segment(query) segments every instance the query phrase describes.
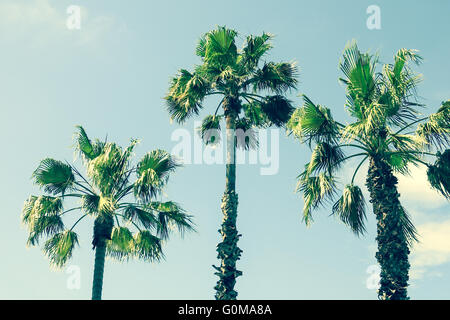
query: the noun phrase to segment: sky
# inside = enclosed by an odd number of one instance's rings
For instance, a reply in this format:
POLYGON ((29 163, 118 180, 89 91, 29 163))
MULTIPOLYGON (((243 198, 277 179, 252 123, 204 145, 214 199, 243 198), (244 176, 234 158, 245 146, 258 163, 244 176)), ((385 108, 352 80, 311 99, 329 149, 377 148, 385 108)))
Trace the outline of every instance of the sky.
MULTIPOLYGON (((199 61, 195 55, 195 46, 200 36, 218 25, 225 25, 239 32, 239 45, 246 35, 267 32, 275 35, 272 52, 265 59, 275 61, 296 61, 300 69, 298 90, 288 95, 297 107, 302 104, 298 94, 305 93, 314 101, 330 108, 335 118, 344 121, 350 120, 344 108, 346 90, 339 82, 338 62, 346 43, 354 38, 363 51, 379 52, 381 62, 388 63, 399 48, 419 49, 425 61, 416 70, 425 76, 418 92, 428 114, 438 109, 440 102, 450 98, 450 84, 448 62, 450 43, 445 40, 450 31, 450 2, 444 0, 426 1, 236 1, 152 1, 0 0, 0 141, 3 151, 0 160, 0 202, 2 206, 0 237, 2 262, 0 266, 0 299, 90 299, 94 254, 91 248, 92 220, 85 220, 77 226, 80 244, 66 268, 54 271, 39 247, 26 248, 27 230, 20 222, 21 208, 29 195, 41 193, 29 178, 39 163, 45 157, 73 161, 72 137, 76 125, 83 125, 89 135, 126 145, 131 137, 142 140, 136 150, 137 159, 156 147, 171 151, 178 143, 172 139, 175 130, 184 129, 194 137, 194 119, 181 126, 170 122, 163 100, 171 77, 181 68, 191 69, 199 61), (73 4, 81 7, 81 29, 67 29, 67 8, 73 4), (378 5, 381 15, 381 29, 368 30, 366 9, 371 5, 378 5), (69 285, 75 270, 80 277, 80 287, 69 285)), ((367 235, 359 238, 330 214, 329 206, 314 212, 314 223, 307 228, 301 220, 302 198, 295 193, 296 177, 310 157, 310 150, 279 130, 279 169, 273 175, 261 175, 261 164, 243 164, 237 166, 237 191, 239 195, 238 229, 242 236, 238 246, 244 251, 237 267, 244 272, 235 285, 241 299, 377 299, 376 290, 370 285, 376 260, 376 224, 372 212, 368 207, 367 235)), ((174 174, 165 193, 168 199, 175 200, 193 215, 198 232, 179 237, 175 235, 164 247, 166 260, 159 263, 106 261, 103 299, 213 299, 217 279, 211 266, 217 263, 215 248, 220 239, 217 231, 221 222, 220 202, 225 183, 224 164, 186 164, 174 174)), ((411 177, 399 177, 400 199, 409 212, 420 234, 420 242, 413 247, 410 259, 412 265, 409 293, 412 299, 450 299, 450 204, 428 187, 424 167, 413 168, 411 177)), ((349 162, 342 172, 341 179, 344 184, 357 163, 349 162)), ((207 100, 202 117, 213 111, 215 100, 207 100)), ((367 166, 355 179, 363 188, 367 166)))

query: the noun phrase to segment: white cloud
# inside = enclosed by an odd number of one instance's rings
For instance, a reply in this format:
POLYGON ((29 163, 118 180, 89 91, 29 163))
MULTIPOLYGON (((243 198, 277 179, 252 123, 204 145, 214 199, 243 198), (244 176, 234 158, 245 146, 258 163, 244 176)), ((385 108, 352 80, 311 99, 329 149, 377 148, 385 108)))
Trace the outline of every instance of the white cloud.
POLYGON ((401 194, 400 201, 406 204, 406 207, 433 209, 441 207, 447 204, 447 202, 443 196, 432 188, 431 187, 427 179, 426 170, 425 166, 422 165, 418 167, 412 166, 410 176, 398 176, 399 181, 398 186, 399 193, 401 194))
POLYGON ((439 266, 450 262, 450 219, 442 222, 433 222, 422 224, 417 227, 419 235, 419 243, 416 243, 413 247, 411 257, 411 278, 414 279, 422 278, 425 274, 438 276, 443 274, 428 271, 430 267, 439 266))
POLYGON ((90 16, 86 7, 81 7, 81 30, 69 30, 66 25, 68 15, 65 8, 57 8, 52 5, 49 0, 35 0, 29 1, 7 0, 3 0, 0 4, 0 42, 25 43, 32 46, 45 46, 50 43, 59 42, 64 42, 75 45, 92 45, 109 33, 123 30, 123 25, 119 26, 115 18, 108 15, 90 16))

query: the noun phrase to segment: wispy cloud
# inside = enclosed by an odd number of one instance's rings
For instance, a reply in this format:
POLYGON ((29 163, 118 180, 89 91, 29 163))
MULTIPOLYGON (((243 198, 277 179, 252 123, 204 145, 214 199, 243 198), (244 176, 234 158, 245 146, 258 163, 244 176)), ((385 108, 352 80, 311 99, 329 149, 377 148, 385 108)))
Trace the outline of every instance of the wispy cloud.
POLYGON ((447 202, 443 196, 433 189, 431 187, 427 179, 426 167, 422 165, 418 167, 411 166, 410 171, 411 172, 410 176, 399 176, 398 190, 401 195, 400 201, 406 203, 408 207, 415 208, 420 208, 435 209, 443 206, 447 204, 447 202))
POLYGON ((107 35, 112 32, 122 31, 124 27, 118 23, 115 17, 108 15, 95 15, 88 11, 85 7, 81 7, 81 30, 69 30, 66 25, 68 15, 65 8, 57 8, 51 4, 50 0, 32 0, 28 1, 8 0, 3 0, 0 4, 0 41, 4 42, 18 42, 25 43, 32 46, 44 46, 58 42, 63 42, 74 45, 92 45, 107 35))
POLYGON ((435 272, 428 270, 432 267, 438 266, 450 263, 450 219, 442 222, 436 222, 426 223, 418 226, 418 230, 420 237, 420 242, 415 244, 412 251, 411 260, 412 269, 411 270, 411 279, 417 279, 422 278, 425 274, 432 275, 440 275, 435 272))

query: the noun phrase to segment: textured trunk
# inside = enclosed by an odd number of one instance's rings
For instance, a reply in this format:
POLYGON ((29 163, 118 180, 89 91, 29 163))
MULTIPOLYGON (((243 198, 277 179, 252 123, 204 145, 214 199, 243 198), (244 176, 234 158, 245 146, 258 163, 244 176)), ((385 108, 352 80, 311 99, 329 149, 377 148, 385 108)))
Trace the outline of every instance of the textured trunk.
POLYGON ((95 250, 95 257, 94 274, 93 279, 92 296, 92 300, 101 300, 102 294, 103 279, 104 269, 106 250, 106 244, 105 240, 101 240, 97 245, 95 250))
POLYGON ((94 223, 94 232, 92 244, 95 251, 94 276, 93 274, 92 300, 101 300, 102 296, 103 278, 105 261, 106 251, 106 241, 111 239, 111 234, 113 226, 113 220, 112 215, 108 214, 106 215, 99 215, 96 219, 94 223))
POLYGON ((385 162, 371 158, 366 184, 370 193, 370 198, 377 221, 377 235, 378 251, 376 254, 376 258, 381 268, 380 281, 380 287, 378 293, 379 298, 383 300, 405 300, 409 299, 407 295, 407 287, 409 278, 408 274, 410 266, 408 259, 409 249, 407 240, 402 232, 402 212, 397 189, 397 178, 393 175, 392 170, 385 162))
POLYGON ((236 225, 238 197, 235 191, 236 168, 235 159, 236 146, 234 130, 235 130, 235 113, 225 108, 226 119, 227 149, 226 180, 226 186, 222 201, 221 207, 223 215, 223 219, 221 227, 219 231, 222 237, 222 242, 217 245, 218 259, 222 260, 219 267, 213 266, 218 271, 215 273, 219 278, 215 288, 216 292, 215 297, 218 300, 235 300, 238 294, 234 289, 236 278, 243 273, 236 269, 236 263, 239 259, 242 251, 237 245, 240 235, 237 230, 236 225))

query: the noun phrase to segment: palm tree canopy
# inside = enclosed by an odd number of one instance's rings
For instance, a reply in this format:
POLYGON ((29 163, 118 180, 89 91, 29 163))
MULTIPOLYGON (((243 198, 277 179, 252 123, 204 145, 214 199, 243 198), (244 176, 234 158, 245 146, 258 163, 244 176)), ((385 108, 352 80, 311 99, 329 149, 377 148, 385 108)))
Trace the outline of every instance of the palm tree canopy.
MULTIPOLYGON (((415 50, 401 49, 395 54, 393 63, 380 66, 382 71, 377 71, 378 64, 378 56, 360 52, 355 41, 345 47, 339 66, 345 77, 339 79, 346 87, 347 100, 345 106, 354 121, 345 125, 333 119, 330 108, 313 103, 308 97, 303 96, 304 102, 303 106, 295 110, 287 125, 289 132, 302 141, 308 143, 313 149, 311 160, 300 175, 297 190, 303 193, 304 199, 303 218, 308 225, 312 220, 312 210, 334 199, 338 189, 335 174, 346 161, 354 157, 362 157, 349 184, 344 187, 342 195, 333 206, 333 212, 358 235, 365 232, 365 201, 360 188, 354 184, 356 174, 363 163, 370 158, 386 162, 396 173, 409 174, 409 165, 424 164, 428 166, 428 175, 431 186, 448 198, 450 187, 448 179, 450 163, 449 151, 434 153, 429 151, 447 149, 450 136, 450 101, 443 102, 437 112, 428 116, 421 115, 419 111, 422 105, 417 102, 416 87, 422 77, 412 70, 410 63, 418 65, 422 59, 415 50), (429 156, 437 156, 436 164, 430 165, 426 161, 429 156), (358 152, 353 154, 346 156, 345 147, 358 152)), ((405 235, 410 240, 415 240, 415 231, 405 210, 402 210, 403 214, 405 235)))
POLYGON ((222 97, 214 114, 208 115, 199 129, 201 135, 206 143, 215 143, 219 141, 210 141, 210 136, 206 132, 211 129, 220 130, 220 121, 224 115, 218 114, 220 106, 224 107, 230 105, 229 101, 236 101, 232 111, 235 115, 241 129, 256 127, 264 127, 272 125, 283 126, 288 120, 294 108, 289 100, 283 96, 285 92, 296 87, 297 68, 293 62, 262 62, 262 59, 272 47, 271 42, 273 35, 264 33, 260 36, 249 36, 245 39, 242 49, 238 49, 236 44, 237 32, 223 27, 218 27, 202 36, 196 48, 196 55, 201 59, 201 64, 195 67, 193 72, 183 69, 179 71, 178 75, 171 79, 170 87, 166 97, 167 107, 172 119, 181 123, 193 115, 198 115, 203 106, 204 99, 208 96, 218 95, 222 97))
POLYGON ((82 158, 87 174, 83 175, 72 164, 48 158, 42 161, 32 175, 33 181, 48 195, 32 196, 23 205, 22 222, 27 225, 29 233, 28 245, 38 245, 42 237, 48 238, 44 245, 44 251, 54 266, 61 267, 70 259, 79 237, 73 228, 86 217, 95 218, 93 244, 95 248, 99 237, 107 238, 107 256, 121 260, 135 257, 151 261, 162 259, 161 241, 166 240, 174 228, 181 232, 193 230, 191 216, 177 204, 170 201, 162 202, 157 199, 168 181, 170 174, 179 166, 167 152, 162 150, 155 150, 148 153, 136 164, 132 164, 133 151, 138 142, 132 139, 129 146, 124 149, 114 143, 99 140, 91 141, 82 127, 78 125, 75 137, 75 149, 82 158), (82 215, 71 228, 66 228, 62 217, 78 211, 82 215), (65 209, 63 204, 68 197, 78 199, 78 206, 65 209))

